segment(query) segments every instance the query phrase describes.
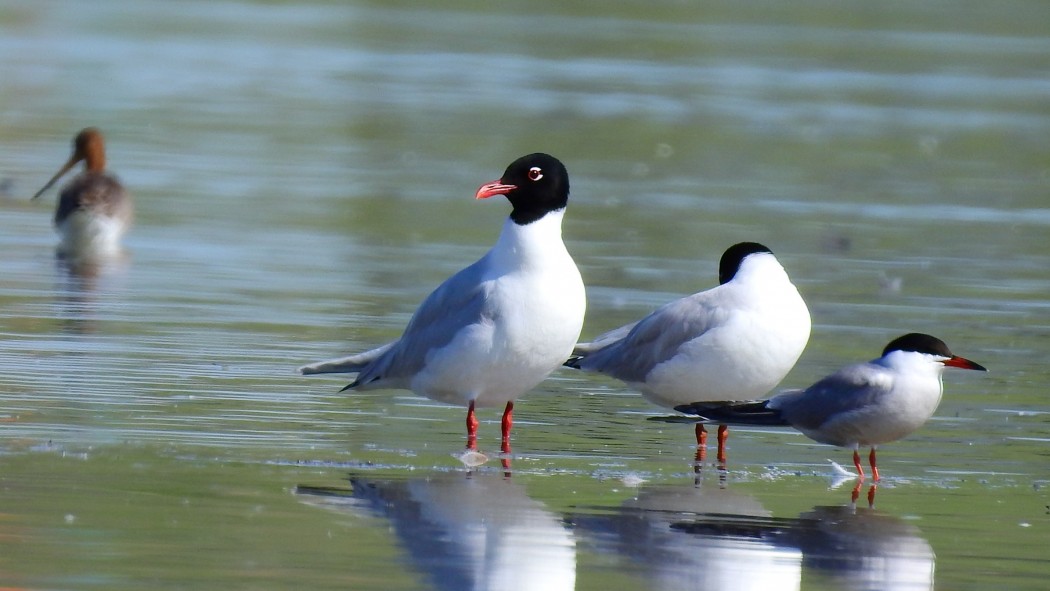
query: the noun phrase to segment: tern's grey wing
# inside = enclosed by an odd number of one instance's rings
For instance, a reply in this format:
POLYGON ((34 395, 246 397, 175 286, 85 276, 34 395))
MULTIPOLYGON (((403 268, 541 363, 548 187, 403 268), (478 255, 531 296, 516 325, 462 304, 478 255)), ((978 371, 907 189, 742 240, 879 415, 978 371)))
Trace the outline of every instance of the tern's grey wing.
POLYGON ((582 370, 603 373, 628 382, 642 382, 654 367, 676 355, 683 344, 700 336, 710 328, 723 322, 729 312, 709 305, 708 291, 670 302, 635 324, 618 330, 628 329, 626 336, 586 356, 577 363, 582 370))
POLYGON ((849 366, 822 379, 804 390, 789 391, 779 394, 770 400, 768 407, 779 411, 788 423, 801 430, 815 430, 824 427, 831 421, 842 418, 851 413, 863 411, 879 401, 892 388, 892 379, 884 369, 870 363, 849 366))
POLYGON ((448 344, 464 329, 493 317, 493 311, 488 308, 488 296, 492 283, 485 280, 485 257, 452 276, 431 293, 417 309, 400 339, 370 364, 361 370, 356 381, 351 386, 365 385, 380 380, 409 379, 421 370, 425 364, 429 353, 448 344))

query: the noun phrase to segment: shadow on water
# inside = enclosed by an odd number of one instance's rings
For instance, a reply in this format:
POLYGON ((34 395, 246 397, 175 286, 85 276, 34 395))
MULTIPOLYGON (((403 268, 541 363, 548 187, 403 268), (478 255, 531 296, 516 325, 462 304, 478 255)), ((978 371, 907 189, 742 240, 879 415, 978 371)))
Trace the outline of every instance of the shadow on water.
POLYGON ((935 553, 918 528, 894 516, 869 508, 857 508, 853 501, 844 506, 818 506, 793 518, 773 517, 754 496, 728 487, 693 486, 656 486, 643 488, 635 497, 614 508, 595 507, 570 518, 583 547, 592 548, 601 553, 613 554, 645 571, 644 577, 657 589, 710 588, 755 589, 798 589, 819 579, 832 582, 836 588, 859 589, 933 589, 935 553))
POLYGON ((335 510, 388 519, 412 565, 425 575, 435 589, 537 589, 554 590, 575 588, 576 575, 576 548, 572 534, 557 515, 527 495, 524 486, 501 474, 477 472, 451 472, 410 479, 377 479, 351 474, 350 489, 298 487, 297 492, 308 503, 335 510))

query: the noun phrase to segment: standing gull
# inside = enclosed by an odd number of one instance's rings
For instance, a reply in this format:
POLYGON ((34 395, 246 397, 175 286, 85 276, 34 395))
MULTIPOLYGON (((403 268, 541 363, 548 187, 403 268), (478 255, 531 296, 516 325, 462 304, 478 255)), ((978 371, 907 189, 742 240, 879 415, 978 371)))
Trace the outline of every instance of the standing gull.
POLYGON ((474 406, 505 406, 502 421, 503 451, 508 453, 514 400, 540 383, 569 356, 582 328, 586 305, 584 286, 578 270, 561 239, 561 226, 569 194, 569 175, 561 162, 548 154, 534 153, 511 162, 500 179, 481 186, 476 193, 477 200, 504 194, 513 208, 495 245, 479 260, 449 278, 426 298, 412 317, 400 339, 367 352, 301 367, 302 374, 357 372, 357 378, 344 389, 406 389, 435 400, 467 406, 467 447, 475 450, 478 425, 474 406))
MULTIPOLYGON (((793 367, 808 342, 811 324, 808 308, 782 266, 767 247, 753 242, 744 242, 729 247, 720 258, 718 286, 666 304, 641 320, 601 335, 592 342, 578 344, 566 365, 586 371, 605 374, 618 379, 639 390, 651 402, 669 408, 695 401, 753 400, 774 388, 793 367)), ((718 461, 724 463, 727 427, 721 424, 718 433, 718 461)), ((706 429, 699 422, 695 428, 700 458, 706 445, 706 429)))

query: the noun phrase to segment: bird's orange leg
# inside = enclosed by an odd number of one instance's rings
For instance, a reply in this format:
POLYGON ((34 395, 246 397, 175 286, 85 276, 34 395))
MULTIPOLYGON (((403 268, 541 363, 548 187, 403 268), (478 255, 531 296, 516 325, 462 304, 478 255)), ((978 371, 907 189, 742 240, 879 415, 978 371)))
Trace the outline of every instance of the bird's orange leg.
POLYGON ((505 476, 510 477, 509 471, 511 466, 510 453, 511 455, 510 435, 513 424, 513 419, 512 415, 514 403, 508 400, 501 422, 501 432, 502 436, 501 449, 502 455, 501 464, 505 471, 505 476))
POLYGON ((717 434, 718 441, 717 460, 723 467, 726 463, 726 451, 725 447, 728 436, 728 426, 723 424, 719 426, 717 434))
POLYGON ((502 442, 504 446, 509 446, 511 430, 513 426, 513 416, 512 416, 514 404, 512 401, 508 401, 506 405, 505 410, 502 417, 501 426, 502 442))
POLYGON ((876 451, 875 447, 871 447, 869 455, 869 463, 872 471, 873 481, 877 483, 880 479, 879 471, 878 471, 876 459, 876 451))
POLYGON ((476 450, 477 446, 476 442, 477 436, 477 431, 479 426, 479 422, 475 415, 475 401, 471 400, 468 407, 468 411, 466 419, 467 437, 467 450, 476 450))
POLYGON ((702 466, 706 459, 706 449, 707 431, 703 423, 697 423, 695 427, 695 432, 697 447, 694 463, 694 470, 698 472, 702 466))
POLYGON ((707 437, 707 431, 703 423, 697 423, 695 429, 696 440, 698 446, 706 447, 707 437))
POLYGON ((854 451, 853 458, 855 467, 861 480, 865 479, 866 476, 862 467, 859 452, 856 448, 854 451))

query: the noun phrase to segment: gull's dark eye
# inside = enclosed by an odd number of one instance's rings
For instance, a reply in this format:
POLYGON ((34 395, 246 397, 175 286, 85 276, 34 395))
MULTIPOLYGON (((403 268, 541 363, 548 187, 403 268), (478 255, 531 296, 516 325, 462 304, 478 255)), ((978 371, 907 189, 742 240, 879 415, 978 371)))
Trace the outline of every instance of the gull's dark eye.
POLYGON ((537 181, 543 178, 543 173, 541 168, 537 167, 531 167, 528 172, 528 176, 529 180, 533 181, 537 181))

